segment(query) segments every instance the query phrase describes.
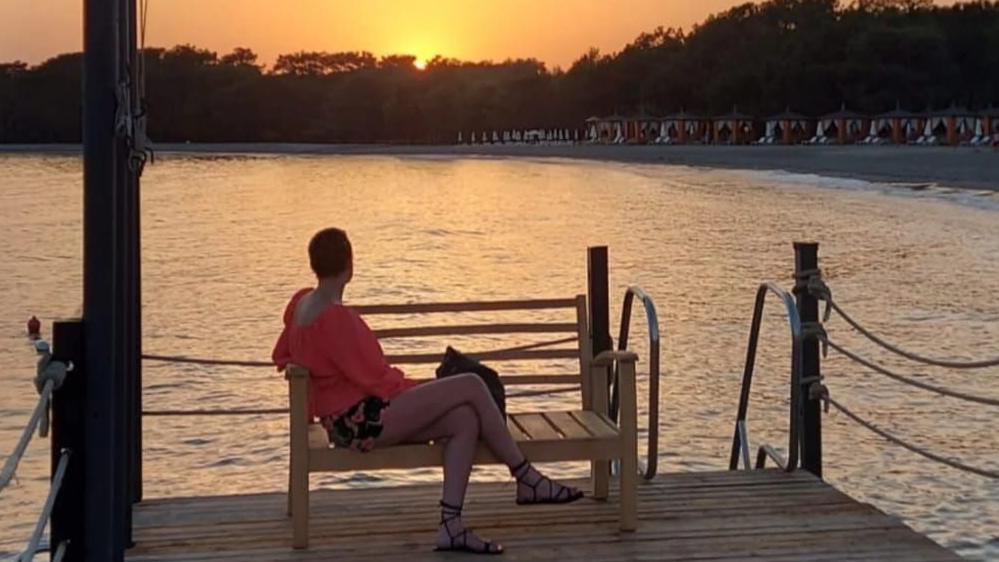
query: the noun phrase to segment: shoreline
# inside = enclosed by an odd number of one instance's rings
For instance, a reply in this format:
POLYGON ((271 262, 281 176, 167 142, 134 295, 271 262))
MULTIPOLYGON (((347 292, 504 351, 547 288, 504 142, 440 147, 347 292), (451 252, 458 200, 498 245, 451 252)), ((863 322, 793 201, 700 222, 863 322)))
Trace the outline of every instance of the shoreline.
MULTIPOLYGON (((589 145, 376 145, 275 143, 163 143, 155 146, 158 154, 230 154, 432 156, 516 157, 525 158, 561 158, 629 163, 674 165, 737 170, 776 171, 886 183, 999 191, 999 151, 989 148, 968 147, 862 146, 740 146, 694 145, 667 146, 589 145)), ((52 144, 48 145, 0 145, 0 154, 80 154, 80 145, 52 144)))

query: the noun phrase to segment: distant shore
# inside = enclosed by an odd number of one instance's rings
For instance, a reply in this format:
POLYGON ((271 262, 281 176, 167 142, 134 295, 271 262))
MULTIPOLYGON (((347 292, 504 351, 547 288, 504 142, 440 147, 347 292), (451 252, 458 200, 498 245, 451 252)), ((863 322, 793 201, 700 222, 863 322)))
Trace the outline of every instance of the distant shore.
MULTIPOLYGON (((414 155, 552 158, 567 158, 731 169, 770 170, 891 183, 930 184, 948 187, 999 191, 999 151, 991 148, 887 146, 713 146, 528 145, 406 145, 287 144, 277 143, 226 143, 212 144, 192 143, 188 144, 156 144, 157 153, 164 155, 186 153, 325 155, 414 155)), ((0 145, 0 153, 47 153, 70 154, 79 153, 79 145, 0 145)))

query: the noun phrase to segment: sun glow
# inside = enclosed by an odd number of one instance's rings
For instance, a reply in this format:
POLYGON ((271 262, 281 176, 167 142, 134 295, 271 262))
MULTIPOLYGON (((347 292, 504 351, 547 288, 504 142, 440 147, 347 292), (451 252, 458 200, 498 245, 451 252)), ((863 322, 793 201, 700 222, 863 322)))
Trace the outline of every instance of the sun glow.
POLYGON ((416 58, 413 62, 413 66, 417 69, 422 71, 426 69, 427 64, 427 60, 423 58, 416 58))

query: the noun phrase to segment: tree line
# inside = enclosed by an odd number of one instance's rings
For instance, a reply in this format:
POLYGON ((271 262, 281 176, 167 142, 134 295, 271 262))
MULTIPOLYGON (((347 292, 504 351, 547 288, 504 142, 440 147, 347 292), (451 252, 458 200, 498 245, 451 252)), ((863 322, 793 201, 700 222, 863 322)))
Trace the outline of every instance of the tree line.
MULTIPOLYGON (((275 142, 430 143, 453 142, 457 132, 517 129, 580 127, 585 117, 612 114, 667 114, 682 110, 714 116, 734 109, 761 117, 789 109, 813 116, 838 109, 843 103, 856 111, 878 113, 900 106, 910 110, 941 109, 953 104, 975 109, 999 102, 999 1, 977 1, 942 7, 925 0, 856 0, 849 5, 832 0, 771 0, 758 4, 744 4, 712 16, 688 31, 663 27, 642 34, 618 52, 605 54, 591 48, 567 69, 550 68, 535 58, 477 63, 436 56, 420 71, 410 55, 375 56, 367 52, 300 52, 281 55, 268 69, 251 49, 239 48, 223 55, 188 45, 144 50, 149 137, 160 142, 275 142)), ((80 138, 82 53, 62 54, 33 67, 20 62, 0 63, 0 143, 78 142, 80 138)))

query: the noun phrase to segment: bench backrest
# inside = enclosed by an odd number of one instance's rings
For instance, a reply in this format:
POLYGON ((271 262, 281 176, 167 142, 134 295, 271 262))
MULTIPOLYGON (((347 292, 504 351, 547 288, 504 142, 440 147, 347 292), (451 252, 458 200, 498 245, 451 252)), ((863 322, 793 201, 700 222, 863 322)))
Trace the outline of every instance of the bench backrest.
POLYGON ((466 350, 463 344, 454 345, 466 354, 491 365, 501 374, 504 384, 582 384, 591 356, 585 294, 569 298, 464 302, 422 303, 395 305, 356 305, 355 310, 371 324, 378 338, 390 347, 399 347, 400 340, 420 340, 425 351, 414 353, 387 353, 389 364, 402 366, 428 364, 436 365, 442 360, 444 346, 456 343, 447 339, 458 337, 475 346, 466 350), (526 320, 521 318, 502 322, 461 322, 460 317, 474 312, 477 318, 491 312, 510 318, 522 313, 553 315, 561 311, 565 316, 572 315, 574 321, 526 320), (570 373, 553 374, 524 372, 524 366, 535 366, 540 362, 574 359, 579 365, 570 373), (512 346, 495 344, 489 349, 480 340, 498 338, 545 338, 540 342, 535 341, 512 346), (399 323, 400 316, 415 325, 380 327, 384 319, 399 323), (442 325, 432 321, 444 315, 458 320, 442 325), (516 370, 506 371, 501 364, 515 361, 519 364, 516 370))
MULTIPOLYGON (((593 396, 590 366, 593 358, 585 294, 569 298, 467 302, 454 302, 356 306, 355 310, 371 325, 379 339, 390 347, 407 347, 418 339, 424 351, 412 353, 387 353, 389 364, 406 366, 421 365, 436 365, 441 361, 448 338, 464 338, 464 342, 476 346, 461 351, 494 367, 506 385, 579 385, 582 408, 588 409, 593 396), (483 350, 482 339, 537 338, 544 335, 546 341, 483 350), (530 372, 532 368, 570 359, 577 363, 571 372, 549 373, 530 372), (467 323, 451 319, 474 312, 477 318, 490 315, 512 317, 517 321, 467 323), (428 323, 428 316, 448 315, 449 324, 428 323), (565 317, 572 317, 573 321, 552 321, 552 317, 560 314, 565 317), (506 369, 504 363, 513 363, 517 368, 506 369), (379 324, 392 324, 392 327, 380 327, 379 324), (434 343, 432 338, 444 338, 434 343)), ((306 413, 308 372, 301 367, 289 365, 286 375, 289 381, 289 390, 293 459, 297 456, 294 451, 304 451, 308 444, 308 418, 306 413)), ((416 379, 433 377, 433 367, 428 367, 423 378, 414 369, 407 372, 416 379)))
MULTIPOLYGON (((494 367, 506 385, 580 385, 585 404, 589 391, 589 366, 592 359, 592 350, 587 319, 587 304, 585 294, 568 298, 400 304, 396 305, 363 305, 353 307, 373 328, 378 338, 390 347, 399 347, 400 339, 404 348, 413 340, 421 340, 424 351, 412 353, 387 353, 389 364, 405 366, 428 364, 435 365, 442 361, 444 346, 453 343, 446 338, 464 338, 460 351, 494 367), (433 316, 447 315, 451 318, 472 312, 479 318, 491 312, 508 317, 523 313, 535 316, 551 316, 560 312, 567 317, 571 315, 573 321, 523 320, 500 322, 451 323, 447 324, 425 323, 433 316), (483 335, 486 339, 545 336, 546 340, 496 349, 484 349, 479 337, 483 335), (532 372, 534 367, 560 360, 574 360, 578 365, 569 372, 532 372), (394 327, 378 327, 387 316, 394 327), (502 363, 517 362, 516 368, 506 369, 502 363), (400 317, 413 325, 397 326, 400 317), (463 343, 474 342, 475 348, 465 348, 463 343)), ((292 365, 286 374, 293 378, 308 375, 302 368, 292 365)), ((432 368, 422 377, 414 370, 408 374, 416 379, 429 378, 432 368)))

